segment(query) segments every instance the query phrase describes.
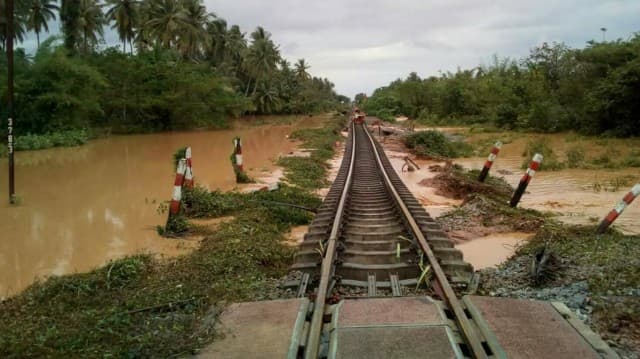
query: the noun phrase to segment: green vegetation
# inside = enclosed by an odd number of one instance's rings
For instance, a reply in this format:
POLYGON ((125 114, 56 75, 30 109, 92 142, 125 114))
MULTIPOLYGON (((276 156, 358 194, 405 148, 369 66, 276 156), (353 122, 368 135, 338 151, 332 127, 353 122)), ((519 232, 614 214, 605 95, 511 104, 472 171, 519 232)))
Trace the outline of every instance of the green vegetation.
POLYGON ((289 183, 302 188, 311 189, 323 187, 328 184, 326 180, 328 166, 326 161, 333 156, 335 142, 342 139, 340 132, 344 125, 344 118, 337 114, 325 127, 318 129, 304 129, 293 132, 291 138, 303 141, 302 147, 312 149, 310 157, 306 158, 302 157, 281 157, 277 163, 285 168, 285 179, 289 183))
POLYGON ((542 154, 544 157, 539 170, 559 170, 565 168, 566 164, 560 161, 547 140, 543 138, 536 138, 538 139, 529 140, 522 155, 524 159, 521 167, 524 169, 528 167, 532 159, 535 154, 542 154))
POLYGON ((472 151, 471 146, 463 142, 453 142, 440 131, 422 131, 411 134, 405 138, 405 143, 408 148, 413 149, 420 155, 435 157, 453 158, 467 156, 471 155, 472 151))
MULTIPOLYGON (((187 233, 205 236, 200 247, 191 253, 171 260, 160 261, 148 255, 137 255, 114 261, 92 272, 55 277, 33 285, 20 294, 0 303, 0 357, 166 357, 189 356, 214 339, 213 322, 226 302, 281 298, 287 294, 277 287, 278 279, 286 273, 292 259, 293 249, 283 244, 284 234, 291 226, 309 223, 311 216, 308 212, 276 205, 272 202, 292 203, 316 209, 322 201, 310 192, 318 187, 282 185, 279 190, 269 192, 261 191, 248 194, 211 192, 199 187, 185 192, 185 218, 211 218, 230 215, 234 218, 214 228, 189 224, 187 233)), ((334 144, 335 137, 326 135, 340 126, 337 119, 334 127, 303 131, 297 134, 309 147, 313 142, 319 145, 318 156, 331 157, 329 143, 334 144)), ((286 172, 298 179, 297 167, 287 167, 286 172)))
MULTIPOLYGON (((24 39, 25 29, 34 30, 39 35, 47 30, 46 21, 58 17, 62 24, 63 38, 52 37, 39 44, 35 56, 28 56, 22 48, 15 52, 15 133, 19 136, 26 133, 37 135, 87 129, 100 129, 115 133, 135 133, 207 127, 216 128, 228 126, 227 118, 247 114, 308 114, 333 110, 348 103, 348 98, 336 94, 329 80, 311 76, 307 62, 302 58, 292 65, 282 57, 270 33, 259 26, 247 38, 237 25, 228 27, 225 20, 207 11, 201 0, 109 0, 104 6, 96 0, 69 0, 62 3, 60 10, 49 0, 20 0, 17 8, 18 42, 24 39), (112 26, 118 33, 123 46, 105 48, 101 45, 104 26, 112 26)), ((6 71, 0 71, 0 98, 6 98, 6 71)), ((2 48, 0 52, 0 68, 6 68, 4 26, 2 30, 2 48)), ((0 117, 6 118, 7 106, 1 106, 0 117)), ((0 135, 5 137, 7 129, 1 128, 0 135)), ((0 23, 5 18, 0 13, 0 23)))
POLYGON ((81 145, 87 142, 89 138, 86 130, 79 129, 79 130, 58 131, 39 135, 35 135, 29 134, 16 137, 14 147, 16 151, 27 150, 37 150, 55 147, 69 147, 81 145))
POLYGON ((414 72, 405 79, 399 79, 384 87, 379 88, 368 98, 361 94, 355 99, 367 113, 385 118, 400 115, 406 115, 423 123, 444 125, 461 124, 478 124, 508 129, 521 129, 542 132, 554 132, 568 130, 576 130, 584 134, 614 136, 640 136, 640 93, 636 90, 640 85, 640 34, 634 34, 630 39, 607 42, 591 42, 583 49, 572 49, 562 43, 544 44, 531 50, 529 56, 518 60, 494 57, 493 64, 422 79, 414 72))

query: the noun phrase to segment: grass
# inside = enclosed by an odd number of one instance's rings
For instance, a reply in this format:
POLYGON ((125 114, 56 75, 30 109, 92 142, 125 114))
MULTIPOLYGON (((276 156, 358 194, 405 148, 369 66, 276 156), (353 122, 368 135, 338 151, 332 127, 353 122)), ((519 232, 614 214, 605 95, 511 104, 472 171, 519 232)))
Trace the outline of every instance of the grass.
MULTIPOLYGON (((199 226, 189 226, 188 231, 206 236, 200 247, 188 255, 161 261, 149 255, 136 255, 117 260, 90 272, 54 277, 31 286, 23 292, 0 303, 0 358, 40 357, 120 357, 125 358, 190 356, 215 338, 212 323, 227 302, 280 298, 284 294, 276 285, 279 278, 288 272, 294 250, 283 244, 284 235, 292 226, 309 223, 311 216, 308 212, 272 204, 276 202, 293 203, 313 208, 319 206, 322 201, 312 193, 313 185, 304 186, 283 186, 277 191, 245 194, 214 192, 199 188, 186 192, 185 198, 191 205, 185 212, 186 217, 206 217, 233 216, 233 220, 220 224, 215 231, 199 226)), ((319 138, 325 137, 327 129, 306 132, 305 137, 320 144, 319 138)), ((327 145, 316 151, 321 156, 332 156, 327 145)), ((286 167, 287 173, 295 178, 299 176, 297 167, 286 167)))
POLYGON ((473 151, 471 146, 463 142, 456 142, 452 141, 439 131, 428 130, 414 133, 405 138, 405 143, 408 148, 415 150, 417 154, 426 156, 435 157, 453 158, 469 156, 471 155, 473 151))
POLYGON ((328 122, 327 126, 317 129, 303 129, 293 132, 290 138, 302 141, 302 147, 312 149, 310 157, 281 157, 278 161, 278 165, 285 167, 285 180, 289 183, 296 186, 307 189, 314 189, 323 187, 327 185, 326 177, 328 169, 328 165, 326 161, 333 157, 335 142, 342 140, 340 132, 344 125, 344 118, 340 116, 336 116, 328 122))
POLYGON ((61 131, 38 135, 30 134, 15 137, 15 151, 38 150, 56 147, 67 147, 78 146, 86 143, 89 138, 87 132, 84 130, 72 130, 68 131, 61 131))
POLYGON ((524 158, 521 168, 527 169, 532 159, 535 154, 542 154, 544 157, 539 170, 549 170, 553 171, 562 169, 566 167, 566 164, 560 161, 546 139, 542 138, 538 138, 529 140, 522 155, 524 158))

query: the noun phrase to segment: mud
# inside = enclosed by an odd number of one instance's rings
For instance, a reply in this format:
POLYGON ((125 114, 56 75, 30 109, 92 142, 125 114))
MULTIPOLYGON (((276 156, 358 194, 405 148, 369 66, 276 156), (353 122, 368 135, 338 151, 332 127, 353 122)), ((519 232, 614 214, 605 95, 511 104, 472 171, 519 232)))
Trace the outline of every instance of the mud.
POLYGON ((475 182, 459 174, 454 176, 454 165, 449 161, 444 162, 413 156, 403 143, 399 136, 379 136, 375 130, 372 131, 382 144, 394 168, 407 186, 429 214, 438 220, 451 239, 455 241, 464 254, 477 269, 498 265, 513 255, 517 244, 530 238, 530 233, 539 223, 529 223, 528 219, 520 223, 504 224, 504 217, 494 216, 487 206, 492 205, 480 197, 471 200, 463 201, 470 193, 483 193, 498 196, 504 196, 508 188, 502 183, 488 185, 475 182), (407 156, 419 166, 413 171, 406 171, 405 160, 407 156))

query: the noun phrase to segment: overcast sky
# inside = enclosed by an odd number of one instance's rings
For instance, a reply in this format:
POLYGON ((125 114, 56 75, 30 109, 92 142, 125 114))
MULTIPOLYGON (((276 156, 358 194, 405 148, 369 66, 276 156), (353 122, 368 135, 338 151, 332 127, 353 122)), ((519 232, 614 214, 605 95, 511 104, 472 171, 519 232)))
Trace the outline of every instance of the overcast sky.
MULTIPOLYGON (((238 24, 247 34, 260 24, 271 32, 283 55, 292 62, 304 57, 311 66, 310 72, 316 76, 326 77, 335 83, 338 92, 351 96, 359 92, 371 93, 375 89, 415 70, 420 76, 438 75, 438 71, 455 71, 457 67, 469 68, 491 61, 492 55, 516 57, 526 56, 530 48, 543 42, 562 41, 573 47, 584 47, 586 40, 602 40, 601 26, 607 28, 606 39, 628 38, 635 32, 640 31, 640 1, 570 0, 546 0, 530 1, 504 0, 490 1, 468 0, 335 0, 312 1, 291 0, 204 0, 208 10, 227 20, 229 24, 238 24)), ((107 42, 116 42, 117 38, 113 32, 106 32, 107 42)), ((32 36, 25 47, 34 47, 32 36)))

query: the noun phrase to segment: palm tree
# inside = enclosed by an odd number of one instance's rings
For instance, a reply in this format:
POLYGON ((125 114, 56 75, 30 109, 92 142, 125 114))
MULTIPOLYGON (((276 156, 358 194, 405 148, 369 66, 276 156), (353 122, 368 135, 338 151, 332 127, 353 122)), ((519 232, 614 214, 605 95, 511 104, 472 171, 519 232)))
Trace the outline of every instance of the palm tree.
POLYGON ((231 63, 236 69, 236 71, 239 70, 243 60, 243 55, 246 51, 247 47, 247 42, 245 38, 245 34, 241 32, 241 31, 238 25, 234 25, 225 33, 224 42, 224 61, 231 63))
MULTIPOLYGON (((13 26, 14 34, 14 42, 23 42, 26 32, 26 15, 27 9, 24 2, 18 2, 14 9, 14 28, 13 26)), ((3 51, 6 47, 7 33, 6 34, 7 17, 5 13, 6 11, 6 4, 5 0, 0 0, 0 40, 3 51)))
POLYGON ((276 88, 272 86, 265 84, 261 84, 255 96, 256 109, 263 114, 269 114, 279 110, 282 105, 282 101, 279 96, 276 88))
MULTIPOLYGON (((245 64, 247 70, 254 79, 254 83, 253 94, 255 94, 259 81, 265 79, 277 70, 277 65, 280 59, 280 55, 278 47, 270 38, 270 34, 261 27, 258 27, 251 35, 253 41, 247 52, 245 64)), ((249 85, 247 84, 247 90, 249 85)))
POLYGON ((61 28, 64 35, 64 45, 70 53, 74 53, 77 49, 80 37, 79 23, 81 0, 61 0, 61 3, 59 15, 61 22, 61 28))
POLYGON ((83 44, 84 54, 88 53, 88 44, 90 41, 92 45, 98 44, 98 34, 101 39, 104 35, 103 25, 105 22, 101 6, 97 2, 96 0, 81 0, 80 4, 78 22, 78 29, 83 38, 83 44))
POLYGON ((206 7, 202 4, 201 0, 183 0, 183 6, 187 20, 185 25, 178 30, 178 47, 184 58, 195 59, 198 55, 205 44, 207 39, 207 32, 205 28, 206 24, 210 21, 211 15, 206 11, 206 7))
POLYGON ((40 45, 39 34, 43 30, 48 33, 48 26, 47 22, 50 20, 55 20, 54 10, 59 12, 59 7, 51 2, 53 0, 32 0, 27 17, 27 30, 33 30, 36 34, 38 49, 40 45))
POLYGON ((173 0, 150 0, 147 11, 148 20, 142 25, 148 33, 148 36, 158 42, 166 48, 171 48, 176 42, 178 36, 182 30, 190 26, 187 12, 180 2, 173 0))
POLYGON ((307 80, 311 78, 311 76, 307 71, 310 67, 305 61, 304 59, 300 59, 296 62, 295 67, 295 71, 296 77, 300 80, 307 80))
POLYGON ((211 14, 211 20, 206 25, 206 30, 208 34, 208 41, 205 45, 208 59, 215 65, 222 63, 224 60, 227 30, 227 22, 223 19, 217 17, 213 14, 211 14))
POLYGON ((139 0, 107 0, 107 4, 111 5, 111 7, 106 14, 107 20, 116 22, 112 26, 112 28, 117 30, 119 37, 123 44, 123 53, 126 53, 126 43, 128 42, 131 44, 135 36, 135 32, 134 30, 138 24, 138 14, 139 0))

